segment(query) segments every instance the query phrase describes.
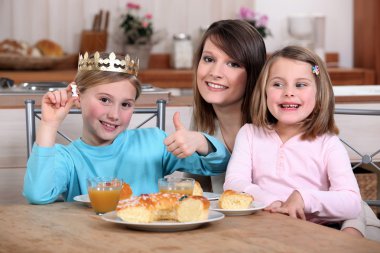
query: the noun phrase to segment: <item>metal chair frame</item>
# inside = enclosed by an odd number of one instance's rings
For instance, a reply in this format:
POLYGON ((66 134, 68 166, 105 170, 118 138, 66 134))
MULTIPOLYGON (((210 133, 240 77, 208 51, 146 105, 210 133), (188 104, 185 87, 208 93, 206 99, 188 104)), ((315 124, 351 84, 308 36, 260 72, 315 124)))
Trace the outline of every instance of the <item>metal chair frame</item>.
MULTIPOLYGON (((380 148, 376 151, 371 154, 363 154, 356 149, 352 146, 346 141, 341 138, 339 139, 350 149, 360 156, 361 160, 361 161, 357 163, 352 166, 352 170, 362 165, 369 165, 374 167, 377 171, 377 173, 380 173, 380 168, 373 160, 373 159, 376 155, 380 153, 380 148)), ((372 116, 380 116, 380 110, 358 109, 354 109, 336 108, 335 110, 335 114, 351 115, 372 116)), ((364 200, 371 206, 375 206, 380 207, 380 200, 364 200)), ((380 183, 379 181, 378 184, 380 183)), ((378 189, 380 188, 379 186, 378 189)))
MULTIPOLYGON (((40 113, 41 115, 41 108, 35 108, 35 100, 30 99, 25 100, 26 120, 26 126, 27 148, 27 157, 29 158, 32 148, 36 138, 36 127, 35 118, 41 120, 40 113)), ((160 99, 156 103, 157 106, 154 108, 135 108, 133 114, 152 114, 145 120, 136 126, 137 129, 142 126, 149 121, 156 117, 156 126, 165 132, 165 126, 166 104, 166 100, 160 99)), ((58 130, 57 133, 69 142, 73 142, 68 136, 58 130)), ((71 109, 68 114, 81 114, 81 109, 71 109)))

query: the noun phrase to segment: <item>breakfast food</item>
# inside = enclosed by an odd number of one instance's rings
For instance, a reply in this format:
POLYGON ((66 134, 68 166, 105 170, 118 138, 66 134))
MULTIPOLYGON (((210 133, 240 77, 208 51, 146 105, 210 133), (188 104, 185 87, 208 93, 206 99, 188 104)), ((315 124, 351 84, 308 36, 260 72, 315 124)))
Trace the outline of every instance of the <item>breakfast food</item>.
POLYGON ((130 185, 124 182, 123 181, 121 192, 120 190, 120 195, 119 200, 122 200, 131 198, 131 197, 133 193, 131 188, 130 185))
POLYGON ((6 39, 0 42, 0 53, 4 53, 18 55, 27 55, 28 51, 28 47, 26 43, 18 41, 11 39, 6 39))
POLYGON ((227 190, 223 192, 223 193, 220 197, 218 204, 221 209, 239 210, 244 209, 248 209, 253 201, 253 197, 249 194, 245 193, 240 193, 233 190, 227 190))
POLYGON ((123 221, 139 223, 148 223, 161 220, 172 220, 180 222, 189 222, 205 220, 208 218, 208 214, 210 203, 204 196, 191 196, 175 193, 155 193, 153 194, 143 194, 137 197, 133 197, 129 199, 120 200, 117 207, 117 216, 121 218, 123 221))
POLYGON ((43 56, 63 56, 63 54, 64 54, 62 49, 61 46, 53 41, 47 39, 43 39, 43 40, 38 41, 35 45, 36 48, 40 50, 43 56))
POLYGON ((195 196, 203 196, 203 190, 199 182, 197 181, 195 181, 194 184, 193 192, 192 195, 195 196))

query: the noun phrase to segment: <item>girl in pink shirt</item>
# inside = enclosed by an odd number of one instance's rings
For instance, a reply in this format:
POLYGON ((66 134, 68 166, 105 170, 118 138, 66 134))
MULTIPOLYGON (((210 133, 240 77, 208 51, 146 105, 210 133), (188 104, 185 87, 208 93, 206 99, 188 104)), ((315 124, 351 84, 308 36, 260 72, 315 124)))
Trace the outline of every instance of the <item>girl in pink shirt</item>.
POLYGON ((285 214, 290 216, 323 224, 336 223, 346 220, 358 218, 362 207, 359 188, 351 166, 347 151, 337 136, 338 132, 334 119, 334 96, 331 82, 324 63, 313 52, 297 46, 289 46, 271 55, 267 61, 262 71, 255 87, 251 109, 253 124, 246 124, 240 130, 236 138, 233 152, 228 166, 224 188, 249 193, 257 200, 265 203, 267 211, 285 214))

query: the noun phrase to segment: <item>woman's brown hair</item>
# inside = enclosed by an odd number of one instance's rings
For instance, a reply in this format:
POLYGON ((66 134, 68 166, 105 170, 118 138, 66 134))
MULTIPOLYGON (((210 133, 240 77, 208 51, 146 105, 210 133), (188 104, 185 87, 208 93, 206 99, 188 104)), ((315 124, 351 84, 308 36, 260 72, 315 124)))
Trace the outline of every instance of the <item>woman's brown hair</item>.
POLYGON ((264 127, 268 129, 272 129, 273 125, 277 123, 277 119, 269 112, 267 105, 267 99, 266 90, 270 69, 274 62, 281 57, 304 62, 310 64, 310 71, 312 71, 312 67, 318 66, 319 70, 319 74, 314 74, 315 81, 317 87, 315 107, 312 112, 302 123, 303 135, 300 137, 305 140, 312 140, 321 135, 327 133, 338 134, 339 130, 336 126, 334 118, 334 113, 335 105, 332 84, 325 65, 323 61, 313 52, 305 48, 297 46, 289 46, 272 54, 268 59, 260 75, 255 88, 251 108, 251 113, 253 124, 260 127, 264 127))
POLYGON ((202 56, 203 51, 206 40, 209 39, 230 57, 238 62, 244 67, 247 73, 247 82, 242 104, 241 109, 242 114, 241 125, 252 122, 249 110, 251 103, 252 95, 256 81, 265 62, 266 58, 266 49, 263 39, 257 30, 250 24, 246 21, 240 20, 222 20, 212 23, 203 36, 194 57, 193 67, 194 75, 193 87, 194 97, 193 122, 195 130, 207 132, 212 135, 215 133, 215 128, 216 115, 212 105, 204 100, 199 92, 196 81, 197 79, 197 69, 202 56))

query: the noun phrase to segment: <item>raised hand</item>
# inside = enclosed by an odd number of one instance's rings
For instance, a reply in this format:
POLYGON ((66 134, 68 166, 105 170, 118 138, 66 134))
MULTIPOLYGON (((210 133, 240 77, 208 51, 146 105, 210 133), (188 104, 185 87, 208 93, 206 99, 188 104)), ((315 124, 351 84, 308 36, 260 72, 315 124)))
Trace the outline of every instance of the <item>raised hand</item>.
POLYGON ((71 97, 71 85, 68 85, 67 89, 63 89, 54 91, 50 91, 45 94, 42 99, 41 108, 42 112, 41 116, 41 120, 36 137, 36 143, 41 146, 53 146, 55 142, 55 138, 59 127, 61 123, 67 115, 69 111, 74 104, 78 99, 78 97, 71 97))
POLYGON ((191 155, 195 152, 202 154, 209 154, 209 149, 208 142, 205 137, 201 133, 194 131, 189 131, 183 124, 180 119, 180 113, 176 112, 173 117, 173 123, 176 131, 170 135, 164 140, 164 144, 167 146, 167 150, 172 153, 179 158, 183 158, 187 157, 191 155))
POLYGON ((64 89, 57 90, 48 92, 43 96, 41 105, 42 111, 42 121, 49 124, 55 124, 59 126, 60 124, 66 116, 76 100, 79 98, 71 96, 71 84, 64 89))
POLYGON ((306 219, 304 211, 304 202, 302 197, 300 193, 296 190, 294 190, 290 196, 288 198, 280 207, 276 207, 270 208, 270 212, 286 214, 294 218, 299 218, 303 220, 307 220, 306 219))

